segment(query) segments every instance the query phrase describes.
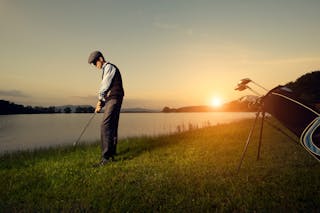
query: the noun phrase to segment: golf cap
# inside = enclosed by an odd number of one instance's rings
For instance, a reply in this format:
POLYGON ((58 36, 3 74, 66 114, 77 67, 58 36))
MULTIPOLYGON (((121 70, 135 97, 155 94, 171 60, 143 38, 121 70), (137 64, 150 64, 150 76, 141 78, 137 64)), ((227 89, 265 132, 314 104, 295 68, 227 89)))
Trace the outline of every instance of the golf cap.
POLYGON ((93 52, 89 55, 88 62, 90 64, 97 60, 98 60, 99 57, 103 57, 102 53, 99 51, 95 51, 93 52))

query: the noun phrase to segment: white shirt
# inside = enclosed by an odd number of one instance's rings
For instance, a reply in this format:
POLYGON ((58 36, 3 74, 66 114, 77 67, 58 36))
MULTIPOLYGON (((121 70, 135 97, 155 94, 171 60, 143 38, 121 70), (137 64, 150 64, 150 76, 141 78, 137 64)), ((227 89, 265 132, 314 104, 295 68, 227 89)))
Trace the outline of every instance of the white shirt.
POLYGON ((100 86, 100 88, 98 94, 99 100, 105 101, 105 98, 104 98, 108 91, 109 91, 111 83, 116 71, 116 68, 111 64, 107 62, 105 62, 102 67, 102 80, 100 86))

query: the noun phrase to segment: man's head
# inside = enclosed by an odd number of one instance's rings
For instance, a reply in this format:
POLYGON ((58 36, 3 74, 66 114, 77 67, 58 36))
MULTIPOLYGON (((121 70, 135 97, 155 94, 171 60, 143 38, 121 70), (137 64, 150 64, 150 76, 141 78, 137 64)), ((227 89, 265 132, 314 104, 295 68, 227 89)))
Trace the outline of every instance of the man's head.
POLYGON ((99 69, 101 69, 103 64, 104 64, 105 60, 104 57, 100 51, 96 51, 92 52, 89 56, 88 61, 89 64, 93 64, 95 66, 99 69))

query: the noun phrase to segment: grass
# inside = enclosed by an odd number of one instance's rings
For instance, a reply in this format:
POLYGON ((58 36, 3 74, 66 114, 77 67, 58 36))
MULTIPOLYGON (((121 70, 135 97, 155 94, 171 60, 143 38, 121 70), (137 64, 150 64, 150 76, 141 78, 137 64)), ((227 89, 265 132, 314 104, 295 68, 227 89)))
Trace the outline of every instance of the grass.
POLYGON ((298 144, 293 143, 285 136, 265 124, 260 160, 256 161, 258 135, 258 128, 249 147, 239 174, 235 173, 249 131, 253 120, 246 120, 238 122, 190 131, 168 136, 131 138, 119 141, 117 161, 98 169, 94 169, 90 166, 99 160, 100 148, 98 144, 88 145, 82 145, 75 149, 71 147, 62 147, 25 152, 18 152, 1 156, 0 165, 0 212, 60 211, 69 212, 87 211, 112 212, 320 212, 320 163, 312 157, 298 144))

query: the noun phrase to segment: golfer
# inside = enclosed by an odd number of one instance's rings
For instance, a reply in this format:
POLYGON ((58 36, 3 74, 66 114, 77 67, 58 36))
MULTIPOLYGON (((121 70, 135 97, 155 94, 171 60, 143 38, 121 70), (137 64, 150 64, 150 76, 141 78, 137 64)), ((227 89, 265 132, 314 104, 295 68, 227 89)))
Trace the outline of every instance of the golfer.
POLYGON ((105 60, 103 54, 99 51, 95 51, 90 54, 88 59, 88 63, 94 65, 98 69, 102 71, 102 79, 98 95, 99 99, 95 109, 95 113, 99 113, 104 106, 105 106, 103 118, 101 126, 101 141, 102 157, 100 162, 94 165, 96 167, 102 166, 109 162, 114 160, 114 157, 116 153, 117 142, 118 136, 118 129, 119 117, 124 94, 121 75, 119 69, 113 64, 105 60))

